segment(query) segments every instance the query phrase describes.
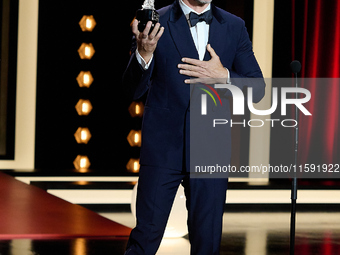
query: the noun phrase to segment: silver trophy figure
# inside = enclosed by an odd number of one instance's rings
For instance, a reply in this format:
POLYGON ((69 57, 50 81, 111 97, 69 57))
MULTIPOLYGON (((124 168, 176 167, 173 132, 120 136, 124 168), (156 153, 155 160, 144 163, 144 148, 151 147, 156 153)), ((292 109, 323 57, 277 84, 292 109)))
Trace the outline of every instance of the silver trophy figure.
POLYGON ((142 9, 137 10, 136 14, 136 18, 139 22, 138 26, 138 30, 141 32, 143 32, 145 28, 148 21, 152 21, 152 26, 150 30, 150 34, 152 32, 153 28, 157 23, 159 20, 159 13, 155 10, 154 3, 155 0, 145 0, 143 6, 142 4, 142 9))
POLYGON ((152 10, 156 9, 154 7, 154 0, 145 0, 143 5, 142 6, 143 9, 154 9, 152 10))

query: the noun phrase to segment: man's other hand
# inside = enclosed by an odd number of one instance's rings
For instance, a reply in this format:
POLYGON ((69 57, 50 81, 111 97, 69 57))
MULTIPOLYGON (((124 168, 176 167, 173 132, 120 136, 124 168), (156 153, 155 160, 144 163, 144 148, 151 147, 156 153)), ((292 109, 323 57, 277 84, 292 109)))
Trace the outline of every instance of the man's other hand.
POLYGON ((198 79, 189 79, 185 80, 185 83, 195 83, 199 82, 201 78, 211 78, 214 82, 215 83, 226 83, 229 76, 229 71, 225 68, 223 66, 221 62, 219 57, 211 46, 212 45, 208 44, 207 49, 211 56, 211 59, 208 61, 201 61, 196 59, 186 58, 181 59, 184 64, 178 64, 179 71, 181 74, 193 77, 200 78, 198 79))

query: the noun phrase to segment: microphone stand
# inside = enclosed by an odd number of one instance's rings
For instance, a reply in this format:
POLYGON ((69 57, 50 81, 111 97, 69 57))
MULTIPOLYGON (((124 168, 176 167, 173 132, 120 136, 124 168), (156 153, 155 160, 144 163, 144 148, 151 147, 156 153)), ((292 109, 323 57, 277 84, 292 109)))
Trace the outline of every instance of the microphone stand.
MULTIPOLYGON (((295 238, 296 216, 296 212, 297 190, 297 181, 296 170, 295 168, 294 174, 293 181, 292 179, 291 198, 291 209, 290 242, 290 255, 294 255, 295 253, 295 238)), ((297 106, 295 106, 295 119, 297 124, 295 127, 295 136, 294 161, 295 167, 297 167, 298 147, 298 143, 299 139, 298 132, 299 129, 298 124, 299 114, 297 106)), ((299 73, 301 69, 301 65, 300 62, 295 60, 291 64, 291 68, 293 72, 295 75, 295 87, 298 88, 298 71, 299 73)), ((296 93, 296 100, 298 97, 298 93, 296 93)))

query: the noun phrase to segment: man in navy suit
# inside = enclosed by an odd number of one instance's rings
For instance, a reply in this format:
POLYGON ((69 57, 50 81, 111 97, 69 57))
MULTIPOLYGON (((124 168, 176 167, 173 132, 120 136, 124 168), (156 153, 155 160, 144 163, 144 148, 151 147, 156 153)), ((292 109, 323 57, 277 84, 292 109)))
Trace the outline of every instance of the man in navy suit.
MULTIPOLYGON (((130 61, 123 77, 123 84, 135 101, 148 92, 143 119, 141 155, 136 210, 137 224, 131 233, 125 255, 140 254, 152 255, 156 253, 162 239, 173 201, 179 185, 183 184, 187 201, 189 238, 191 245, 191 254, 200 255, 212 255, 219 254, 222 230, 222 221, 228 180, 224 178, 203 179, 190 178, 189 168, 190 144, 190 84, 194 81, 190 78, 219 78, 226 82, 234 78, 261 78, 262 74, 254 55, 247 31, 241 19, 211 4, 211 0, 176 0, 173 4, 159 10, 160 21, 152 30, 150 21, 143 32, 138 31, 138 20, 133 21, 132 30, 135 38, 130 61)), ((253 101, 260 101, 264 94, 264 82, 253 85, 253 101)), ((230 147, 231 139, 229 131, 226 146, 230 147)), ((230 163, 230 149, 227 158, 230 163)), ((237 84, 242 90, 243 85, 237 84)))

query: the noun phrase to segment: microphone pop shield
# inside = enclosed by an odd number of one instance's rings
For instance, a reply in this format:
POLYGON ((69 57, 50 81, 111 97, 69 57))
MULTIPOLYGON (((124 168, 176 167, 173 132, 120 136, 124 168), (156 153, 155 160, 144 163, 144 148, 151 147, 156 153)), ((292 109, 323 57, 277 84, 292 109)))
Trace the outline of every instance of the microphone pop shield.
POLYGON ((301 71, 301 63, 297 60, 293 60, 295 61, 292 61, 290 65, 292 72, 297 74, 298 73, 301 71))

